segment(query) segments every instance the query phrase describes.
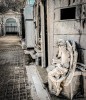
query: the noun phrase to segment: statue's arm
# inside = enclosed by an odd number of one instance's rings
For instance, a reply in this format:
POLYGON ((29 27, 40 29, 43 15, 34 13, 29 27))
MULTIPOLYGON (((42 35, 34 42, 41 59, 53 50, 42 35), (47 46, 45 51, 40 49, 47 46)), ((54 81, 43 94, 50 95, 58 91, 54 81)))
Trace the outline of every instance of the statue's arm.
POLYGON ((56 76, 57 72, 56 69, 53 69, 53 71, 50 71, 48 74, 48 78, 51 79, 55 84, 57 80, 55 76, 56 76))
POLYGON ((62 75, 57 81, 57 82, 61 82, 65 80, 66 79, 66 75, 62 75))

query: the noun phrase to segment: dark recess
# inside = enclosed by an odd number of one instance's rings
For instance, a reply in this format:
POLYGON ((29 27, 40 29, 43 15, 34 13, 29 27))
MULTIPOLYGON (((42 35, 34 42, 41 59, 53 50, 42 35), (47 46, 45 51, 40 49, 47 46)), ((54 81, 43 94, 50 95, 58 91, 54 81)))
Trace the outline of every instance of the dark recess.
POLYGON ((23 9, 21 9, 21 20, 22 32, 22 39, 26 38, 25 37, 25 27, 24 18, 23 9))
POLYGON ((75 17, 76 7, 70 7, 72 8, 67 8, 59 10, 61 11, 61 15, 60 19, 62 20, 69 19, 75 19, 75 17))

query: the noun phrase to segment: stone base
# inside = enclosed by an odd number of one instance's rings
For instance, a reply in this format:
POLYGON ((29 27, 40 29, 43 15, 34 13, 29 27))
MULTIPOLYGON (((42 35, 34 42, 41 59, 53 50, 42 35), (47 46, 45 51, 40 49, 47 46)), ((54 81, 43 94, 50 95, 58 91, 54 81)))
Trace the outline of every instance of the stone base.
POLYGON ((80 86, 80 82, 81 78, 80 80, 81 76, 81 73, 82 75, 81 71, 76 71, 74 76, 70 84, 69 85, 64 87, 62 93, 63 95, 72 100, 75 95, 79 92, 80 86))
POLYGON ((83 77, 83 83, 84 93, 84 97, 86 97, 86 72, 84 72, 82 73, 83 77))

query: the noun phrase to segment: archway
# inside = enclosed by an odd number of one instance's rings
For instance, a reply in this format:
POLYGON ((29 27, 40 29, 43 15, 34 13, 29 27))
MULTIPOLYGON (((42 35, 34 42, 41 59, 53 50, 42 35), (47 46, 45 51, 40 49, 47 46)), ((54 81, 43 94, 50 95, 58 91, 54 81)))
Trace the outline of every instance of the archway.
POLYGON ((8 20, 7 18, 5 25, 5 29, 6 35, 19 35, 19 32, 17 24, 15 19, 11 18, 9 18, 8 20))

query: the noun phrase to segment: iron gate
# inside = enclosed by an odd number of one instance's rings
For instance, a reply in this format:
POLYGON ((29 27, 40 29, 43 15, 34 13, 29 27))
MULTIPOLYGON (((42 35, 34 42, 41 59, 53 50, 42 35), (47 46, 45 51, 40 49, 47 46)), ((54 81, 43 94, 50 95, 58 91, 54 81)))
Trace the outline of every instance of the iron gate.
POLYGON ((5 27, 6 29, 7 34, 8 33, 13 33, 11 32, 15 33, 13 32, 17 33, 17 26, 7 26, 5 27))
POLYGON ((7 20, 5 26, 6 35, 8 33, 14 34, 12 33, 18 33, 18 29, 17 24, 15 19, 11 18, 10 18, 8 19, 7 20))

